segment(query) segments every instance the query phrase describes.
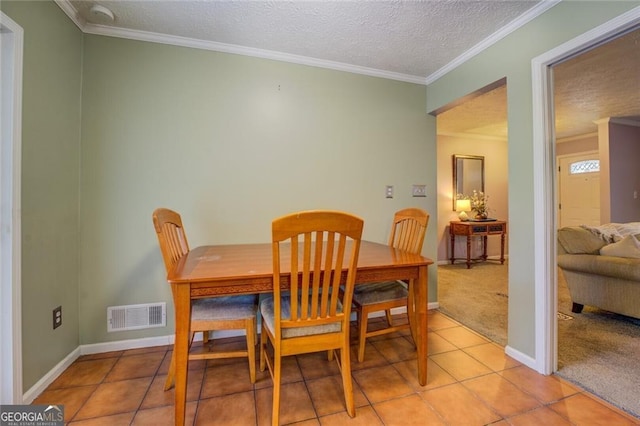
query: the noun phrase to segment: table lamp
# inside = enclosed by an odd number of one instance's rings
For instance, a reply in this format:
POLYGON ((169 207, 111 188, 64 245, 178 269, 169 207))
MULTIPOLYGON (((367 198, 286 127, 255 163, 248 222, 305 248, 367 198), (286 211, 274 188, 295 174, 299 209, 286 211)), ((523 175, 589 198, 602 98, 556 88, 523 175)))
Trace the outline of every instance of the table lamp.
POLYGON ((466 212, 471 210, 471 207, 470 200, 466 199, 460 199, 456 201, 456 212, 460 212, 459 213, 458 217, 460 221, 467 221, 469 220, 468 216, 466 212))

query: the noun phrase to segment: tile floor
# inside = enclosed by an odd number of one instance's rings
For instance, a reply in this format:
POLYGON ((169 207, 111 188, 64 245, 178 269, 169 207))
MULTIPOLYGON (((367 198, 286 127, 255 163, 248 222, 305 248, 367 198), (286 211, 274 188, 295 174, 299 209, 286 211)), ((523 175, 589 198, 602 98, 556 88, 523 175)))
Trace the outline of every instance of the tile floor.
MULTIPOLYGON (((420 387, 416 378, 415 350, 407 333, 396 333, 369 339, 364 363, 352 361, 356 416, 350 419, 345 412, 340 378, 336 363, 327 361, 326 353, 287 357, 283 369, 281 423, 302 425, 505 425, 639 425, 640 421, 557 377, 540 375, 505 355, 503 348, 475 333, 437 311, 430 311, 429 316, 429 339, 428 384, 420 387)), ((171 347, 164 346, 83 356, 78 359, 35 400, 33 404, 65 404, 65 421, 71 425, 173 425, 173 391, 163 392, 163 386, 171 355, 171 347)), ((270 425, 272 383, 268 372, 258 372, 256 385, 250 384, 246 359, 191 361, 188 381, 187 424, 206 425, 270 425)), ((229 338, 220 342, 226 345, 244 345, 244 338, 229 338)), ((370 321, 372 328, 381 323, 381 318, 370 321)), ((352 346, 352 359, 355 360, 356 346, 352 346)))

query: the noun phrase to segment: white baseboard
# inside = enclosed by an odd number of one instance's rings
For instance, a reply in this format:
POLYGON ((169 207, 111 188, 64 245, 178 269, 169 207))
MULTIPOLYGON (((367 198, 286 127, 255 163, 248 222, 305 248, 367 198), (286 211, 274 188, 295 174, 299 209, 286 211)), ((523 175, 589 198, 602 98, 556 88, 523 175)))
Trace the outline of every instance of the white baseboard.
MULTIPOLYGON (((406 308, 404 307, 401 307, 397 308, 393 308, 391 309, 391 313, 397 315, 406 313, 406 308)), ((438 309, 439 307, 439 303, 437 302, 431 302, 429 303, 428 304, 428 310, 438 309)), ((370 318, 372 318, 384 316, 384 312, 383 311, 379 311, 374 313, 370 315, 370 318)), ((352 316, 352 320, 355 321, 355 316, 352 316)))
POLYGON ((133 339, 99 343, 95 344, 83 345, 80 346, 80 351, 81 355, 85 355, 115 351, 135 349, 148 347, 168 345, 173 344, 174 339, 174 335, 165 335, 156 337, 133 339))
MULTIPOLYGON (((145 338, 123 340, 93 344, 81 345, 74 350, 54 367, 23 395, 23 404, 30 404, 36 398, 77 359, 82 355, 86 355, 109 352, 143 348, 148 347, 170 345, 174 343, 174 334, 162 336, 145 338)), ((244 331, 239 330, 214 331, 214 338, 223 338, 240 336, 244 335, 244 331)), ((392 314, 401 314, 406 312, 406 307, 392 309, 392 314)), ((428 303, 428 310, 439 308, 438 302, 428 303)), ((376 317, 383 316, 384 312, 378 312, 371 315, 371 317, 376 317)), ((202 340, 201 334, 197 334, 194 340, 197 341, 202 340)), ((353 314, 353 320, 355 320, 355 314, 353 314)))
POLYGON ((59 376, 80 356, 80 347, 78 347, 69 354, 45 375, 25 393, 23 395, 22 404, 31 404, 36 397, 37 397, 59 376))
MULTIPOLYGON (((536 360, 525 354, 519 351, 508 345, 505 348, 505 353, 516 360, 530 368, 534 369, 534 370, 539 372, 538 368, 536 360)), ((540 374, 545 374, 543 373, 540 372, 540 374)))

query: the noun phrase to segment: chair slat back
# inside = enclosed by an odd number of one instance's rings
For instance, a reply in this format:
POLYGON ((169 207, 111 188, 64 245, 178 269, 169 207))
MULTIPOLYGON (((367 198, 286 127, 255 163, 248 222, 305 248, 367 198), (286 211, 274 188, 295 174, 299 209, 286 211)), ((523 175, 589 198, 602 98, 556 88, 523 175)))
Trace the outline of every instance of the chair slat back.
POLYGON ((182 256, 189 252, 189 247, 186 235, 180 215, 176 212, 165 208, 158 208, 153 213, 153 221, 167 273, 171 270, 182 256))
POLYGON ((280 328, 315 326, 342 321, 344 328, 348 326, 359 249, 364 222, 360 218, 343 212, 320 210, 295 213, 273 220, 272 228, 273 270, 274 284, 274 313, 276 334, 280 334, 280 328), (289 259, 291 274, 289 290, 291 305, 289 318, 281 318, 282 308, 281 290, 279 284, 282 259, 289 259), (346 277, 342 298, 340 288, 346 267, 346 277), (284 254, 286 250, 290 251, 290 257, 284 254))
POLYGON ((395 213, 389 241, 389 246, 416 254, 421 253, 429 218, 429 214, 423 210, 416 208, 406 208, 395 213))

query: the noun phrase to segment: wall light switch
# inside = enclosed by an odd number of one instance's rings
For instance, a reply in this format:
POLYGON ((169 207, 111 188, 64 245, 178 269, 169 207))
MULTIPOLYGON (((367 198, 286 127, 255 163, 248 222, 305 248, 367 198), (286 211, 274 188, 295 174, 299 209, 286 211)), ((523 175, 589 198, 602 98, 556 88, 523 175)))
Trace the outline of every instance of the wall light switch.
POLYGON ((418 185, 414 184, 412 187, 412 196, 415 197, 426 197, 426 185, 418 185))
POLYGON ((387 185, 385 188, 385 194, 386 198, 393 198, 393 192, 394 190, 393 185, 387 185))

